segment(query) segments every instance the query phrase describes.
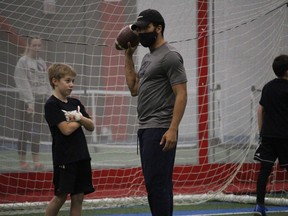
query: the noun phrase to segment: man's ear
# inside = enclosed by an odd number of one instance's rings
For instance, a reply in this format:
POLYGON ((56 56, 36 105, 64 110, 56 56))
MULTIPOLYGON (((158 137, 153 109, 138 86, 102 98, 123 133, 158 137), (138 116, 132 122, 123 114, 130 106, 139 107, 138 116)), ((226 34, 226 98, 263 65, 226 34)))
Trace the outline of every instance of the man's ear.
POLYGON ((160 33, 162 30, 162 25, 158 25, 156 28, 157 33, 160 33))

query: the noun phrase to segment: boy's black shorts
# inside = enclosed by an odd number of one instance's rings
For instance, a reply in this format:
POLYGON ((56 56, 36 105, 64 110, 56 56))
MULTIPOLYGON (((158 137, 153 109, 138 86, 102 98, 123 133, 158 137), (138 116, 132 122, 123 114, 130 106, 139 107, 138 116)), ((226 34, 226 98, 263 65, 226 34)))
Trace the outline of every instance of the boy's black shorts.
POLYGON ((263 137, 262 136, 259 146, 258 146, 254 155, 254 159, 258 161, 263 162, 274 163, 278 157, 278 159, 279 163, 281 167, 286 168, 288 168, 288 139, 271 138, 263 137))
POLYGON ((70 195, 82 193, 86 194, 94 192, 95 190, 92 183, 92 172, 91 167, 90 160, 83 160, 85 161, 81 161, 65 165, 62 165, 54 166, 54 174, 53 178, 54 188, 54 193, 55 195, 66 194, 70 194, 70 195))

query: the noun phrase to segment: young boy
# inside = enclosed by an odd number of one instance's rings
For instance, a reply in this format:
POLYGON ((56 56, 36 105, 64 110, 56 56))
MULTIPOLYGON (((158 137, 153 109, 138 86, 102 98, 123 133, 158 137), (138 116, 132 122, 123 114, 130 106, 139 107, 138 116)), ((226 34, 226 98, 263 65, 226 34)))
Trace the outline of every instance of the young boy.
POLYGON ((274 59, 272 67, 274 72, 277 77, 266 84, 263 88, 258 109, 258 123, 261 139, 261 143, 255 153, 254 159, 261 162, 261 167, 257 182, 257 204, 254 210, 254 215, 266 216, 266 210, 264 203, 266 191, 266 187, 269 176, 270 175, 274 164, 277 158, 281 167, 288 169, 288 55, 280 55, 274 59))
POLYGON ((49 126, 52 137, 52 152, 54 177, 53 175, 54 193, 55 195, 47 206, 46 212, 45 216, 56 216, 66 199, 69 193, 71 197, 70 215, 81 215, 83 198, 85 194, 95 192, 92 183, 91 160, 85 136, 82 129, 82 125, 88 131, 94 131, 94 124, 85 110, 85 108, 78 99, 69 97, 72 91, 76 74, 73 68, 65 64, 53 64, 48 69, 49 80, 53 90, 53 94, 47 101, 45 105, 45 118, 49 126))

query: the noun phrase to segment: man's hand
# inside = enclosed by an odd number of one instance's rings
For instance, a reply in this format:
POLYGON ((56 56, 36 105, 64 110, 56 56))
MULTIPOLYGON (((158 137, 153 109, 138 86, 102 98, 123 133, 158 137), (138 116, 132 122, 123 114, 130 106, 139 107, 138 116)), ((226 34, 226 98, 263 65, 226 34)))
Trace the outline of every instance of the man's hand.
POLYGON ((164 151, 168 151, 174 148, 175 148, 177 141, 177 130, 175 129, 168 129, 164 135, 163 134, 162 138, 160 142, 160 145, 163 145, 165 142, 165 145, 162 150, 164 151))
POLYGON ((125 55, 128 56, 133 56, 134 53, 138 46, 132 47, 130 42, 128 42, 128 47, 125 51, 125 55))

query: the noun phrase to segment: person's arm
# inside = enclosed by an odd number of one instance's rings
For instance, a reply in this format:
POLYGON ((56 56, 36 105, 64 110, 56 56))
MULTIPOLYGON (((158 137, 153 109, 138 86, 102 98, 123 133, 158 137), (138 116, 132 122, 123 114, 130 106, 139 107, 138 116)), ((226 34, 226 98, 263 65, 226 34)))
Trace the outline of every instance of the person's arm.
POLYGON ((94 129, 94 124, 93 122, 89 117, 85 110, 84 106, 81 103, 77 108, 77 112, 76 110, 72 112, 63 111, 66 118, 66 122, 61 122, 58 126, 61 131, 64 135, 69 135, 72 133, 82 125, 83 125, 85 129, 89 131, 93 131, 94 129), (85 115, 84 117, 81 112, 81 108, 85 115), (82 108, 79 107, 81 106, 82 108))
POLYGON ((93 119, 88 118, 84 116, 81 116, 80 120, 78 122, 83 126, 84 126, 85 129, 92 132, 93 130, 94 132, 94 124, 92 120, 93 119))
POLYGON ((17 64, 15 69, 14 76, 15 84, 19 91, 21 91, 21 92, 20 96, 23 97, 19 99, 23 100, 28 106, 27 112, 33 112, 34 110, 34 97, 32 91, 32 90, 28 77, 28 70, 27 66, 23 60, 24 59, 20 59, 17 64))
POLYGON ((133 54, 135 51, 137 47, 131 47, 130 43, 128 43, 128 48, 129 49, 125 50, 125 72, 126 82, 128 87, 130 91, 132 96, 137 96, 138 94, 138 87, 139 79, 135 70, 135 68, 133 58, 133 54))
POLYGON ((89 118, 82 116, 81 116, 79 121, 68 121, 70 122, 64 121, 58 124, 58 128, 60 129, 61 133, 67 136, 70 135, 82 125, 83 125, 85 129, 89 131, 93 131, 94 130, 94 126, 93 121, 89 118))
POLYGON ((161 145, 165 142, 165 146, 163 147, 163 151, 167 151, 174 148, 176 144, 177 140, 178 128, 184 114, 187 102, 187 87, 186 83, 183 83, 172 86, 172 88, 175 95, 175 104, 173 110, 173 115, 171 123, 169 128, 163 136, 160 143, 161 145))
POLYGON ((263 123, 264 112, 264 108, 263 106, 259 104, 257 112, 258 124, 259 135, 261 132, 261 131, 263 123))
POLYGON ((46 88, 46 94, 48 98, 53 92, 53 90, 50 84, 51 83, 46 81, 49 80, 48 73, 48 67, 46 67, 50 64, 46 63, 41 57, 41 61, 42 63, 40 64, 43 64, 44 69, 46 73, 46 80, 45 84, 46 88))
POLYGON ((74 121, 66 122, 68 121, 63 121, 59 123, 58 126, 59 129, 63 135, 67 136, 71 135, 74 131, 78 129, 81 125, 79 122, 74 121))

